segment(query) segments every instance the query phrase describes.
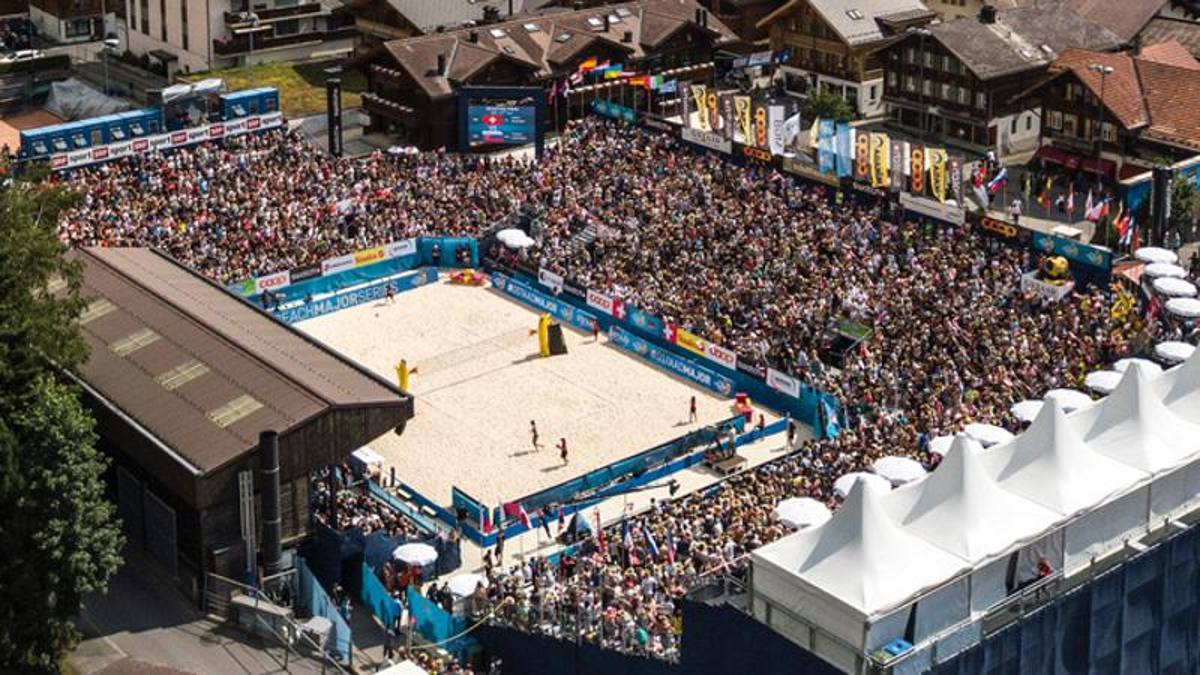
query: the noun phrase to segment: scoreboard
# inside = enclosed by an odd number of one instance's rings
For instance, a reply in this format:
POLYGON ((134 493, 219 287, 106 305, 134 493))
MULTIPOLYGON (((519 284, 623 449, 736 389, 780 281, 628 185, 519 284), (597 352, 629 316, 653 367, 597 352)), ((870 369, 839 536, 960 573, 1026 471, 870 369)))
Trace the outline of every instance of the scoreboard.
POLYGON ((468 143, 473 146, 492 144, 526 144, 536 141, 537 132, 535 107, 528 106, 469 105, 467 116, 468 143))

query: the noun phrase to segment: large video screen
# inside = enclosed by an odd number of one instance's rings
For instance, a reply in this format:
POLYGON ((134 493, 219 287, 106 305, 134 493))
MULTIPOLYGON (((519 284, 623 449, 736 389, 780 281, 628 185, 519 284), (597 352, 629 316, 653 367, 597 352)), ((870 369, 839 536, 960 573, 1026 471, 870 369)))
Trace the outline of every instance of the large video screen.
POLYGON ((471 105, 468 108, 467 130, 469 143, 473 145, 496 144, 524 144, 533 143, 536 137, 535 108, 531 106, 471 105))

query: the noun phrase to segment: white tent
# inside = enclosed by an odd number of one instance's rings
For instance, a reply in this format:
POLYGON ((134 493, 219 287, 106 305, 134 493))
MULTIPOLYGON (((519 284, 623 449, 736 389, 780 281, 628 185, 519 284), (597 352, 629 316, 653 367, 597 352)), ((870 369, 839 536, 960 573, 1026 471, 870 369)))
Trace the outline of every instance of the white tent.
POLYGON ((828 521, 831 516, 830 510, 825 505, 814 499, 808 497, 794 498, 782 500, 775 508, 775 515, 782 523, 791 528, 798 529, 818 526, 828 521))
POLYGON ((939 436, 932 439, 929 444, 929 451, 944 456, 953 442, 954 436, 939 436))
POLYGON ((1168 409, 1187 420, 1200 419, 1200 354, 1195 349, 1192 355, 1180 365, 1169 370, 1153 382, 1156 392, 1168 409))
POLYGON ((1200 426, 1184 420, 1169 410, 1156 393, 1147 376, 1137 365, 1129 368, 1111 394, 1099 404, 1074 416, 1072 422, 1090 448, 1099 453, 1149 473, 1154 473, 1177 466, 1200 449, 1200 426))
POLYGON ((1123 374, 1130 366, 1135 364, 1145 370, 1147 375, 1155 375, 1160 374, 1163 370, 1159 364, 1144 358, 1124 358, 1115 362, 1112 369, 1123 374))
POLYGON ((427 671, 412 661, 406 660, 389 667, 383 670, 377 671, 375 675, 427 675, 427 671))
POLYGON ((1168 312, 1174 315, 1185 318, 1192 319, 1200 317, 1200 299, 1194 298, 1172 298, 1166 302, 1166 308, 1168 312))
POLYGON ((496 238, 508 248, 517 249, 528 248, 534 246, 536 242, 528 234, 521 230, 516 228, 503 229, 497 233, 496 238))
POLYGON ((863 472, 849 472, 835 480, 833 488, 835 493, 838 497, 845 498, 849 495, 854 485, 858 482, 874 482, 885 489, 889 489, 892 487, 890 481, 882 477, 875 474, 863 472))
POLYGON ((923 466, 917 461, 909 457, 901 456, 886 456, 873 461, 872 468, 876 474, 886 479, 894 486, 903 485, 917 481, 925 477, 927 473, 923 466))
POLYGON ((1084 384, 1087 388, 1100 394, 1109 394, 1117 387, 1121 379, 1121 373, 1114 370, 1100 370, 1088 374, 1085 378, 1084 384))
POLYGON ((1035 419, 1043 406, 1045 402, 1037 400, 1023 400, 1012 405, 1009 411, 1017 420, 1028 423, 1035 419))
MULTIPOLYGON (((966 562, 909 533, 894 523, 882 503, 887 491, 868 481, 857 481, 843 505, 824 526, 798 532, 753 551, 755 606, 765 601, 798 616, 818 618, 822 628, 856 650, 867 649, 869 626, 917 595, 943 584, 968 568, 966 562)), ((893 637, 903 634, 906 611, 902 611, 898 626, 885 631, 893 637)))
POLYGON ((1072 411, 1089 407, 1096 402, 1087 394, 1074 389, 1059 388, 1050 390, 1045 394, 1044 398, 1045 402, 1054 401, 1066 412, 1072 412, 1072 411))
POLYGON ((1089 448, 1057 402, 1050 399, 1029 428, 1014 440, 986 453, 984 464, 1004 489, 1035 502, 1067 517, 1094 507, 1113 495, 1145 478, 1144 473, 1095 452, 1089 448))
POLYGON ((1145 246, 1138 249, 1134 254, 1137 260, 1147 263, 1162 263, 1173 264, 1178 262, 1178 255, 1173 251, 1159 247, 1145 246))
POLYGON ((1184 278, 1187 274, 1183 268, 1175 264, 1165 263, 1151 263, 1144 267, 1143 273, 1151 278, 1170 277, 1184 278))
POLYGON ((976 423, 972 423, 965 426, 963 431, 966 435, 975 440, 985 447, 988 447, 1009 441, 1014 437, 1012 433, 1007 430, 992 424, 976 423))
POLYGON ((1176 297, 1193 297, 1197 295, 1197 289, 1195 285, 1188 281, 1177 277, 1159 277, 1154 280, 1152 285, 1155 291, 1167 296, 1176 297))
POLYGON ((960 434, 936 470, 926 479, 914 485, 895 490, 886 497, 885 503, 889 511, 906 530, 958 557, 976 563, 1002 553, 1016 543, 1034 541, 1062 519, 1059 514, 1030 500, 1003 489, 983 465, 984 450, 977 442, 960 434))
POLYGON ((1179 341, 1164 341, 1155 346, 1155 355, 1165 361, 1173 363, 1179 363, 1187 360, 1196 352, 1196 347, 1188 343, 1179 341))

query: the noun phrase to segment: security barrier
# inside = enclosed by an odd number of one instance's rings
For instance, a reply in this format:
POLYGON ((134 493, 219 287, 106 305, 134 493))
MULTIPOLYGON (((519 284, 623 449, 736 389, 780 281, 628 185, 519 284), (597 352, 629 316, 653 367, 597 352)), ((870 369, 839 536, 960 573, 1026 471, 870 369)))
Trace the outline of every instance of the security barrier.
POLYGON ((303 559, 297 559, 299 590, 298 603, 313 616, 321 616, 330 620, 333 625, 328 643, 324 645, 329 652, 336 655, 340 663, 347 666, 350 662, 352 643, 352 638, 349 626, 303 559))
POLYGON ((433 267, 383 278, 375 282, 350 288, 332 293, 303 300, 297 303, 290 303, 278 309, 275 314, 279 319, 287 323, 293 323, 306 320, 373 301, 386 298, 389 287, 398 293, 408 291, 437 281, 437 272, 433 267))

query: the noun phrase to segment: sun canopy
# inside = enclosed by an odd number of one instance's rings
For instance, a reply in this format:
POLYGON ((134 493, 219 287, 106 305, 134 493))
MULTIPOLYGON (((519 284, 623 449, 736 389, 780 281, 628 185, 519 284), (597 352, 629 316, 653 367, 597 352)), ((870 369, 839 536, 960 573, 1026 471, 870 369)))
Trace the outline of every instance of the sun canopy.
POLYGON ((395 559, 410 565, 421 567, 434 563, 438 557, 437 551, 432 546, 422 543, 409 543, 399 546, 394 550, 393 555, 395 559))
POLYGON ((873 461, 872 468, 876 474, 886 479, 893 485, 898 486, 917 481, 925 477, 927 473, 923 466, 917 461, 911 458, 902 456, 886 456, 873 461))
POLYGON ((1145 370, 1147 375, 1155 375, 1160 374, 1163 370, 1159 364, 1144 358, 1123 358, 1114 363, 1113 369, 1120 373, 1124 373, 1130 366, 1135 364, 1145 370))
POLYGON ((1013 434, 1005 429, 991 424, 975 423, 967 424, 963 431, 966 435, 977 441, 984 447, 988 447, 1009 441, 1013 438, 1013 434))
POLYGON ((1173 363, 1179 363, 1187 360, 1193 355, 1196 350, 1195 346, 1185 342, 1175 341, 1166 341, 1155 346, 1155 355, 1164 360, 1173 363))
POLYGON ((849 472, 838 478, 835 482, 833 487, 835 494, 839 497, 844 498, 848 495, 855 484, 861 480, 868 482, 874 482, 885 489, 889 489, 892 487, 890 481, 880 476, 871 473, 861 472, 849 472))
POLYGON ((1191 319, 1200 317, 1200 299, 1192 298, 1173 298, 1167 301, 1166 306, 1167 311, 1172 314, 1181 317, 1191 319))
POLYGON ((1121 373, 1114 370, 1102 370, 1088 374, 1085 379, 1085 386, 1090 389, 1100 394, 1107 394, 1113 391, 1121 380, 1121 373))
POLYGON ((929 444, 929 451, 944 456, 952 443, 954 438, 953 436, 939 436, 932 439, 929 444))
POLYGON ((534 246, 536 242, 523 231, 515 228, 511 228, 499 231, 495 237, 507 247, 513 249, 519 249, 528 248, 534 246))
POLYGON ((1174 277, 1183 278, 1187 275, 1186 270, 1179 266, 1174 264, 1164 263, 1153 263, 1145 266, 1143 273, 1151 278, 1168 277, 1174 277))
POLYGON ((1185 279, 1174 277, 1159 277, 1154 280, 1152 285, 1155 291, 1167 296, 1176 297, 1193 297, 1197 295, 1197 287, 1193 284, 1185 279))
POLYGON ((1137 260, 1147 263, 1158 263, 1173 264, 1178 262, 1178 255, 1174 252, 1164 248, 1147 246, 1139 248, 1134 255, 1137 260))
POLYGON ((1023 400, 1010 407, 1010 414, 1020 421, 1028 423, 1035 419, 1045 402, 1037 400, 1023 400))
POLYGON ((1058 388, 1048 391, 1043 399, 1046 401, 1054 401, 1066 412, 1072 412, 1072 411, 1089 407, 1096 402, 1086 393, 1073 389, 1058 388))
POLYGON ((831 513, 825 505, 814 499, 806 497, 800 498, 789 498, 782 501, 775 507, 775 515, 782 523, 793 529, 799 529, 821 525, 830 519, 831 513))
POLYGON ((454 576, 447 582, 449 589, 455 596, 462 597, 466 597, 472 595, 475 591, 478 585, 481 584, 486 588, 488 584, 487 578, 482 575, 474 573, 465 573, 454 576))

